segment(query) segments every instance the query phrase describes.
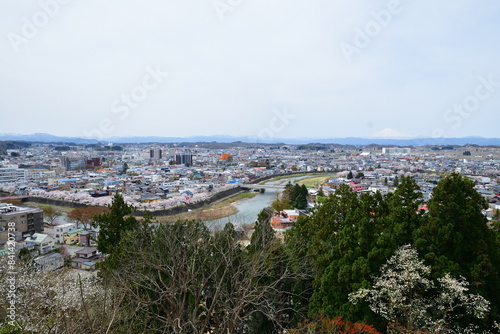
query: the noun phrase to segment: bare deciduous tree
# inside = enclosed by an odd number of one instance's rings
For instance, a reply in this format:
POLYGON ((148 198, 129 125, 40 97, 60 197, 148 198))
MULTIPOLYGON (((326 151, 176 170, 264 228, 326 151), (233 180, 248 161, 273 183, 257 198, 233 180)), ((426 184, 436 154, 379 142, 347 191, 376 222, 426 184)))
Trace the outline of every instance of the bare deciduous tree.
POLYGON ((164 224, 152 229, 146 226, 124 237, 121 244, 125 246, 120 256, 121 267, 106 272, 110 280, 125 293, 130 303, 137 305, 135 320, 142 320, 136 330, 164 333, 237 333, 267 332, 262 327, 271 327, 269 331, 276 332, 289 324, 298 303, 294 303, 294 298, 298 297, 293 288, 297 278, 289 265, 289 259, 279 241, 271 243, 261 251, 251 252, 239 244, 231 224, 223 230, 212 234, 201 222, 183 221, 172 224, 164 224))

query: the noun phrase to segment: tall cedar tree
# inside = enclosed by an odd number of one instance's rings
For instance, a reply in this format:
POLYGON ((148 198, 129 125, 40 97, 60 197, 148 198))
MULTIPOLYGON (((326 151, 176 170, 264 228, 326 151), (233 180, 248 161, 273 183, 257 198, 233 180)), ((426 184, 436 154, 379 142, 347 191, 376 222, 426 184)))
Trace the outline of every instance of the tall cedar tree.
POLYGON ((116 193, 109 207, 110 211, 106 213, 102 213, 95 216, 94 217, 93 227, 99 227, 99 234, 97 240, 98 243, 97 250, 108 256, 103 266, 111 268, 115 266, 115 255, 121 251, 121 247, 120 242, 123 234, 127 231, 136 229, 138 225, 137 219, 129 215, 134 211, 134 207, 127 204, 119 193, 116 193))
POLYGON ((249 250, 253 252, 261 251, 266 248, 268 244, 276 239, 275 232, 271 226, 270 221, 270 214, 266 210, 262 210, 259 214, 251 237, 251 243, 249 246, 249 250))
POLYGON ((297 184, 296 183, 292 189, 290 197, 292 208, 297 208, 295 209, 303 210, 307 208, 307 201, 308 191, 306 186, 304 185, 301 186, 297 184))
POLYGON ((419 210, 423 202, 423 196, 417 183, 412 179, 408 177, 403 177, 399 186, 394 193, 389 193, 385 199, 387 216, 384 222, 383 227, 384 233, 381 233, 377 242, 378 248, 372 250, 378 253, 377 257, 384 261, 390 257, 400 246, 407 244, 412 244, 414 240, 414 234, 420 226, 424 218, 423 215, 424 211, 419 210))
POLYGON ((372 264, 368 254, 373 247, 376 238, 380 217, 384 215, 383 209, 386 205, 380 204, 383 200, 381 196, 363 195, 360 200, 348 185, 341 185, 332 196, 327 199, 311 217, 300 219, 287 235, 287 243, 298 248, 298 255, 302 252, 299 248, 305 248, 314 276, 313 285, 314 291, 310 301, 310 316, 326 316, 332 318, 339 315, 344 315, 352 320, 376 321, 373 314, 366 305, 354 305, 348 301, 348 294, 364 286, 369 286, 370 273, 375 269, 380 260, 372 264))
POLYGON ((471 293, 478 293, 491 302, 492 309, 490 321, 499 320, 500 293, 500 278, 499 274, 500 266, 499 245, 494 233, 487 225, 487 220, 480 210, 488 207, 487 202, 474 188, 474 183, 460 174, 453 174, 440 181, 434 190, 432 198, 428 203, 429 211, 429 221, 419 229, 415 246, 432 267, 434 277, 441 277, 448 273, 455 277, 464 276, 471 285, 471 293))

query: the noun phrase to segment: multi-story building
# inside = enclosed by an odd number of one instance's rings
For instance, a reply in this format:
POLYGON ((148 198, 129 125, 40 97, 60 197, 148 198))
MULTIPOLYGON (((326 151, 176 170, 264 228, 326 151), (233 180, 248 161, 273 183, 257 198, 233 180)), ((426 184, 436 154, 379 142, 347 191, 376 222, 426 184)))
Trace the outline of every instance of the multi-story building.
POLYGON ((25 170, 23 169, 19 169, 18 166, 4 166, 0 165, 0 184, 4 185, 7 184, 12 184, 21 183, 25 182, 26 179, 25 174, 25 170))
POLYGON ((162 149, 158 148, 151 148, 150 151, 150 160, 155 160, 157 161, 162 159, 163 153, 162 149))
POLYGON ((44 233, 45 233, 53 237, 56 243, 63 244, 65 240, 64 239, 64 234, 72 231, 77 229, 77 227, 75 223, 65 223, 67 224, 63 224, 44 228, 44 233))
POLYGON ((184 153, 186 154, 176 154, 176 164, 188 166, 192 166, 193 162, 193 156, 192 154, 188 154, 184 153))
POLYGON ((0 240, 7 241, 9 236, 9 228, 14 228, 14 231, 10 230, 10 233, 15 235, 16 241, 19 241, 26 238, 35 233, 43 233, 43 211, 37 208, 17 206, 6 203, 0 203, 0 240))
POLYGON ((90 159, 89 160, 88 158, 86 163, 88 166, 99 167, 101 166, 101 159, 99 157, 95 157, 90 159))
POLYGON ((411 152, 411 148, 403 148, 397 147, 394 147, 390 148, 382 148, 382 154, 395 155, 401 155, 410 154, 411 152))
POLYGON ((83 156, 75 155, 71 156, 65 156, 61 157, 61 166, 67 170, 65 171, 71 171, 80 170, 85 168, 87 164, 87 157, 83 156))

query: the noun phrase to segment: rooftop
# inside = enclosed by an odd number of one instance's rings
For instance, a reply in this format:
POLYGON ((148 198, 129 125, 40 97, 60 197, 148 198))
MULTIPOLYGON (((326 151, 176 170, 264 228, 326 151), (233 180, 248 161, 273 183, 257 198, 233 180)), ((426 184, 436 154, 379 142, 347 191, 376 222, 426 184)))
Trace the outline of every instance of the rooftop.
POLYGON ((26 207, 13 205, 9 203, 0 203, 0 214, 6 215, 15 214, 22 212, 31 212, 29 211, 36 212, 40 212, 43 210, 36 208, 30 207, 26 207))
POLYGON ((69 231, 64 234, 72 235, 76 233, 82 232, 85 231, 84 228, 80 228, 70 231, 69 231))
POLYGON ((48 237, 50 237, 47 234, 35 233, 31 236, 29 237, 24 241, 31 243, 41 243, 48 237))
POLYGON ((95 252, 96 252, 96 248, 86 248, 82 249, 76 252, 76 254, 91 254, 95 252))
POLYGON ((35 258, 34 260, 37 264, 42 265, 46 264, 63 257, 60 253, 51 253, 49 254, 35 258))

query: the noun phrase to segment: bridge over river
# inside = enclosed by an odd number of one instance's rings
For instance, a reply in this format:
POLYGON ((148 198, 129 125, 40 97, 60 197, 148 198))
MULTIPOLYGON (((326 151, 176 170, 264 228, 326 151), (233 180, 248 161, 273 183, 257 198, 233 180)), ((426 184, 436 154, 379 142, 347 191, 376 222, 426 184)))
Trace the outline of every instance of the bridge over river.
POLYGON ((240 188, 246 190, 251 190, 255 191, 264 192, 266 188, 267 189, 274 189, 281 190, 285 189, 285 185, 273 184, 268 184, 264 185, 260 184, 242 184, 241 183, 240 188))

